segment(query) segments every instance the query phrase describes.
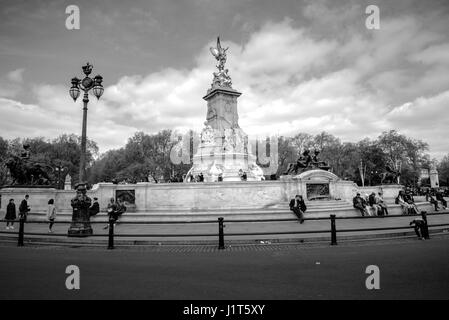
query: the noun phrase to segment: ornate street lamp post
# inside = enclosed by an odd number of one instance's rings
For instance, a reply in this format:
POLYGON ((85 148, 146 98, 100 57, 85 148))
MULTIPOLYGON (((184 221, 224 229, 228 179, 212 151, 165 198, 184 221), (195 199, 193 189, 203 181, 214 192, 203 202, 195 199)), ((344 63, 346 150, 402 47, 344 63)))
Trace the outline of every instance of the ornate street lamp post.
POLYGON ((84 91, 83 102, 84 103, 83 110, 83 119, 82 128, 81 147, 80 164, 79 173, 79 183, 86 183, 86 142, 87 120, 87 105, 89 101, 88 96, 88 92, 92 89, 93 94, 99 99, 102 95, 104 91, 102 84, 103 78, 99 75, 95 76, 92 80, 89 76, 92 71, 93 67, 91 64, 87 63, 86 65, 82 67, 85 77, 83 80, 81 80, 75 77, 71 81, 72 86, 69 91, 70 95, 74 101, 79 97, 80 93, 80 89, 84 91))
POLYGON ((90 223, 90 219, 88 210, 91 204, 91 200, 87 195, 86 182, 86 146, 87 116, 88 92, 92 89, 93 94, 99 99, 104 91, 102 84, 103 78, 99 75, 95 76, 93 79, 89 77, 92 71, 93 66, 88 63, 82 67, 85 76, 83 80, 81 80, 75 77, 71 81, 72 86, 69 91, 71 97, 76 101, 80 94, 80 89, 84 91, 83 102, 83 121, 82 126, 81 149, 79 175, 79 180, 76 186, 76 195, 71 201, 71 205, 73 209, 71 226, 68 231, 68 236, 77 237, 81 237, 91 235, 93 232, 90 223))

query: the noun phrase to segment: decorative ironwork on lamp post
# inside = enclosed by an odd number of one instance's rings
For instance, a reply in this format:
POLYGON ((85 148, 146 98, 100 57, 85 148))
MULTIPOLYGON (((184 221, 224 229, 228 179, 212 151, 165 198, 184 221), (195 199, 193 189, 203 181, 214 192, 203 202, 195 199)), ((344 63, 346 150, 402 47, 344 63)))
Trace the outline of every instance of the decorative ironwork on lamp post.
POLYGON ((69 91, 70 95, 75 102, 80 94, 80 89, 84 91, 83 102, 83 120, 82 125, 81 148, 80 162, 79 175, 79 183, 86 183, 86 147, 87 115, 87 105, 89 101, 88 93, 91 89, 93 93, 98 99, 103 95, 104 89, 102 83, 103 79, 101 75, 96 75, 93 79, 89 77, 94 66, 88 63, 82 67, 83 72, 85 75, 84 79, 81 80, 76 77, 72 78, 71 82, 72 86, 69 91))

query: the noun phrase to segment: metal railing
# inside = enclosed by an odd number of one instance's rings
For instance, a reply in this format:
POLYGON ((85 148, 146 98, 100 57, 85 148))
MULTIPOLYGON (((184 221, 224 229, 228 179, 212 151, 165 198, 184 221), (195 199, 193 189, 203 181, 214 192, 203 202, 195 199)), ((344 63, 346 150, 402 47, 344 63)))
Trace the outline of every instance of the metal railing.
MULTIPOLYGON (((218 220, 188 221, 145 221, 119 222, 122 226, 123 224, 142 225, 169 224, 205 224, 218 223, 218 233, 188 233, 184 234, 174 233, 168 233, 164 234, 158 233, 149 233, 143 234, 139 233, 115 234, 115 220, 108 220, 108 234, 92 234, 88 237, 108 237, 108 242, 107 249, 115 249, 114 241, 116 237, 160 237, 164 238, 169 237, 218 237, 218 249, 225 249, 225 245, 224 218, 219 216, 218 220)), ((290 231, 248 232, 240 233, 227 233, 226 236, 253 236, 276 235, 319 234, 330 233, 330 245, 337 245, 337 233, 361 232, 396 230, 413 230, 414 226, 403 226, 350 229, 337 229, 337 220, 358 219, 365 219, 376 218, 381 219, 399 217, 416 217, 416 215, 398 215, 376 216, 336 217, 334 213, 328 217, 306 218, 303 220, 330 220, 330 229, 316 230, 290 231)), ((19 232, 0 231, 0 234, 18 234, 17 245, 20 247, 24 246, 25 228, 25 224, 49 224, 49 221, 29 221, 22 217, 18 220, 12 222, 19 222, 19 232)), ((428 225, 428 215, 426 211, 422 211, 421 216, 425 223, 422 234, 425 239, 430 239, 429 227, 449 227, 449 223, 428 225)), ((225 222, 235 223, 283 222, 296 221, 299 219, 266 219, 252 220, 248 219, 242 220, 234 220, 230 219, 225 222)), ((67 233, 50 233, 28 232, 25 235, 34 236, 67 236, 67 233)), ((90 224, 104 224, 106 221, 89 221, 90 224)), ((432 216, 449 214, 448 211, 443 213, 434 213, 428 214, 432 216)), ((55 221, 54 224, 67 224, 72 222, 66 221, 55 221)), ((2 219, 0 222, 11 222, 13 221, 2 219)), ((83 223, 83 221, 77 221, 77 223, 83 223)))

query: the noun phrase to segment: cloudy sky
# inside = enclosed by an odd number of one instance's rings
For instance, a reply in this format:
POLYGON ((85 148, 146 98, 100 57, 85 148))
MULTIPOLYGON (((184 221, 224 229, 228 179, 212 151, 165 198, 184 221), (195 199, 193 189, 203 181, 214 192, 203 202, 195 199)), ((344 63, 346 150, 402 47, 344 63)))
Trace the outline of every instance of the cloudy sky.
POLYGON ((93 96, 89 105, 88 136, 99 144, 100 152, 123 146, 131 135, 139 129, 150 134, 164 128, 201 130, 206 114, 206 102, 202 99, 211 83, 216 62, 208 50, 220 34, 224 46, 229 46, 227 66, 235 88, 243 93, 239 100, 240 124, 249 135, 282 134, 288 135, 299 131, 314 134, 325 130, 347 141, 357 141, 365 137, 375 138, 383 131, 393 129, 428 142, 432 156, 440 158, 449 152, 449 41, 449 0, 415 1, 361 1, 237 0, 215 1, 209 0, 51 1, 0 0, 0 136, 8 138, 31 136, 55 137, 62 133, 81 133, 81 101, 73 102, 68 94, 71 77, 82 75, 81 66, 88 61, 94 65, 93 75, 99 73, 104 77, 105 93, 99 102, 93 96), (67 5, 77 5, 80 9, 80 30, 68 30, 65 26, 67 5), (377 5, 380 9, 380 30, 368 30, 365 25, 367 5, 377 5))

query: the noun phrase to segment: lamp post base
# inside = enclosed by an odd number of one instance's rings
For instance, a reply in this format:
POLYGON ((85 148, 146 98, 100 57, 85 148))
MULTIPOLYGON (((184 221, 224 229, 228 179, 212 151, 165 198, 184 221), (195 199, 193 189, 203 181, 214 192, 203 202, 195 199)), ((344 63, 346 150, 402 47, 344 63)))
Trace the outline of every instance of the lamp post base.
POLYGON ((83 224, 76 223, 72 223, 68 231, 68 237, 86 237, 92 235, 93 233, 92 226, 91 228, 90 224, 83 223, 83 224))

